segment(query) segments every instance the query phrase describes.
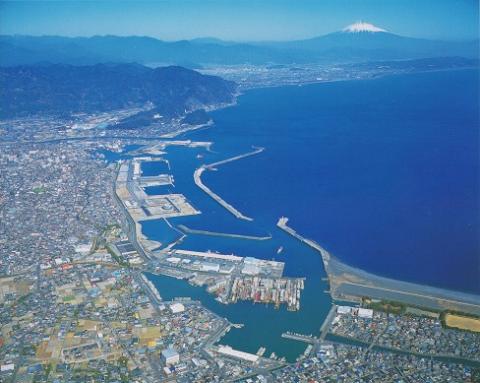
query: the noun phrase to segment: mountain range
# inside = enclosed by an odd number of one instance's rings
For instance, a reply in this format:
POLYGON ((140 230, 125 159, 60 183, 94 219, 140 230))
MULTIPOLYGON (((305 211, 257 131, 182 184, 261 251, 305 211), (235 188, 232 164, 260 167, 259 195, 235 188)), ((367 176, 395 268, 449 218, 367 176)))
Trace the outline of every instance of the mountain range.
POLYGON ((26 66, 0 67, 0 118, 29 115, 36 113, 65 114, 80 112, 99 112, 151 104, 155 106, 155 112, 167 117, 183 116, 187 112, 208 108, 218 104, 232 103, 236 92, 236 84, 214 76, 203 75, 195 71, 177 66, 164 67, 154 69, 137 64, 97 64, 89 66, 75 66, 67 64, 47 64, 26 66))
MULTIPOLYGON (((148 105, 151 109, 124 121, 120 127, 126 128, 148 123, 157 113, 167 117, 178 117, 220 104, 228 104, 234 100, 237 90, 235 83, 213 76, 203 75, 185 67, 195 68, 205 65, 255 64, 270 65, 313 63, 341 63, 345 65, 385 61, 401 63, 425 59, 427 67, 436 67, 430 60, 443 61, 455 57, 455 61, 478 59, 478 41, 452 42, 418 39, 399 36, 368 23, 355 23, 340 31, 316 38, 286 42, 267 42, 241 43, 209 38, 199 38, 188 41, 168 42, 149 37, 134 36, 130 37, 106 36, 83 37, 35 36, 0 36, 0 118, 28 115, 35 113, 66 114, 81 112, 97 112, 148 105), (159 67, 166 64, 171 66, 159 67)), ((206 113, 198 112, 187 117, 194 122, 207 120, 206 113)))
POLYGON ((341 31, 310 39, 282 42, 233 42, 210 38, 202 38, 172 42, 164 41, 150 37, 134 36, 127 37, 111 36, 76 37, 42 36, 0 36, 0 65, 5 66, 32 64, 44 62, 80 65, 115 62, 134 62, 150 65, 180 65, 193 68, 204 65, 267 64, 354 62, 456 56, 471 58, 479 58, 479 41, 446 41, 422 39, 400 36, 367 23, 355 23, 341 31))

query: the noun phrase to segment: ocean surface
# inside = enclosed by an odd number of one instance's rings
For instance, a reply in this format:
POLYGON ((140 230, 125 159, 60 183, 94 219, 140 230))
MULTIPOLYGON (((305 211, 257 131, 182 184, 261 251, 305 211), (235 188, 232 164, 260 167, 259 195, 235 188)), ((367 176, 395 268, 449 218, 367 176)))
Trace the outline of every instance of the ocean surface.
MULTIPOLYGON (((325 275, 319 254, 275 227, 278 217, 289 216, 289 225, 304 236, 315 240, 345 263, 383 276, 480 295, 479 106, 479 70, 460 70, 385 77, 374 80, 335 82, 296 87, 269 88, 249 91, 238 99, 238 105, 211 113, 215 123, 212 127, 184 134, 181 138, 214 142, 211 150, 168 147, 168 156, 175 179, 174 192, 183 193, 197 209, 202 211, 201 215, 169 220, 174 225, 182 224, 195 229, 264 236, 272 234, 272 239, 263 241, 192 235, 176 247, 194 250, 209 250, 286 261, 286 275, 306 277, 300 312, 289 312, 248 302, 234 305, 221 305, 201 289, 167 277, 149 276, 165 299, 181 296, 192 296, 233 322, 246 324, 244 328, 232 330, 221 342, 254 353, 261 346, 267 347, 267 356, 273 351, 292 360, 305 348, 305 344, 281 339, 281 333, 288 330, 315 335, 330 307, 330 296, 324 292, 328 287, 322 279, 325 275), (257 155, 219 166, 217 171, 206 171, 202 177, 204 183, 245 215, 254 218, 253 222, 238 220, 199 189, 193 182, 193 172, 198 166, 250 151, 253 146, 265 147, 265 151, 257 155)), ((144 233, 165 243, 178 237, 161 221, 148 221, 143 224, 144 233)), ((149 163, 145 175, 164 173, 164 164, 149 163)), ((151 194, 162 193, 166 190, 152 188, 146 191, 151 194)))

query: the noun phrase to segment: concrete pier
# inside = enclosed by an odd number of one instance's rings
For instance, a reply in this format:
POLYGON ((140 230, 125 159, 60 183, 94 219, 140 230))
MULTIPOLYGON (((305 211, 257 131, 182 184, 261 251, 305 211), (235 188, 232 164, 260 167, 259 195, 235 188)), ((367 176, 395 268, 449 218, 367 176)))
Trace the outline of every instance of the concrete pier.
POLYGON ((287 339, 295 340, 298 341, 311 344, 315 344, 319 340, 317 338, 310 335, 306 335, 288 332, 284 332, 286 333, 282 333, 281 337, 287 339))
POLYGON ((337 305, 333 304, 329 312, 320 329, 320 340, 324 340, 329 330, 337 311, 337 305))

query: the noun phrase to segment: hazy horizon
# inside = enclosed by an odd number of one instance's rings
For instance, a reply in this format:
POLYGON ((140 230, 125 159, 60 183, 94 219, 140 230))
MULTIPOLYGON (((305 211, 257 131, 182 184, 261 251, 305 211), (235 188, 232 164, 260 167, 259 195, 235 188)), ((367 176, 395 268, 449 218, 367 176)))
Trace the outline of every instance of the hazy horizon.
POLYGON ((176 41, 209 38, 238 42, 286 41, 312 38, 338 31, 355 22, 365 21, 394 34, 410 37, 443 40, 472 40, 478 38, 478 25, 479 7, 477 2, 465 0, 417 1, 411 0, 381 1, 377 0, 351 1, 344 0, 315 2, 309 1, 290 2, 269 0, 264 2, 252 1, 242 1, 233 3, 222 1, 208 1, 204 2, 186 1, 133 2, 129 1, 112 2, 108 1, 69 1, 65 2, 51 1, 0 1, 0 35, 9 35, 81 37, 104 36, 145 36, 167 41, 176 41))
MULTIPOLYGON (((84 38, 86 39, 98 37, 108 37, 131 38, 137 37, 138 38, 149 38, 169 43, 187 41, 191 42, 197 40, 216 40, 223 43, 252 44, 290 42, 306 40, 324 36, 333 33, 342 31, 340 30, 336 30, 325 34, 308 36, 303 38, 284 40, 280 39, 278 40, 273 39, 265 40, 228 40, 213 36, 203 36, 181 39, 164 39, 159 37, 147 35, 135 34, 130 35, 108 34, 78 35, 69 36, 57 34, 40 34, 36 35, 30 34, 21 34, 17 33, 13 34, 5 34, 1 33, 0 36, 27 37, 48 37, 69 38, 73 39, 78 38, 84 38)), ((439 38, 430 38, 412 37, 420 39, 457 42, 462 42, 475 41, 480 39, 480 37, 462 38, 455 39, 439 38)), ((406 36, 393 33, 398 36, 409 37, 411 36, 406 36)), ((393 32, 387 31, 388 34, 393 32)))

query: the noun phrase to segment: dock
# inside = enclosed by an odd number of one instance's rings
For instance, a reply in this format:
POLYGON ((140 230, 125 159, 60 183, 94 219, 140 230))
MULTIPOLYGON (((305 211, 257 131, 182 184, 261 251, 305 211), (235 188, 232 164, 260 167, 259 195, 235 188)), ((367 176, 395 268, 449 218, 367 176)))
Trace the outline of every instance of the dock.
POLYGON ((286 277, 278 278, 273 278, 257 276, 251 277, 235 277, 233 280, 228 300, 232 303, 239 301, 251 301, 255 303, 264 303, 266 304, 273 303, 275 308, 279 309, 281 305, 285 304, 288 311, 298 311, 300 308, 300 301, 301 291, 304 287, 304 280, 301 278, 290 278, 286 277))
POLYGON ((287 339, 289 339, 306 343, 311 344, 315 344, 318 342, 318 338, 315 337, 311 335, 306 335, 289 332, 284 332, 286 333, 282 333, 281 337, 287 339))
POLYGON ((333 304, 331 308, 320 329, 320 340, 324 340, 330 328, 332 322, 336 314, 337 310, 337 305, 333 304))
POLYGON ((196 257, 207 258, 220 260, 234 262, 239 262, 243 261, 244 258, 242 257, 231 254, 231 255, 226 254, 222 254, 210 252, 204 252, 185 250, 179 249, 175 249, 171 254, 178 255, 192 256, 196 257))
POLYGON ((264 347, 260 347, 257 352, 256 355, 260 357, 261 357, 265 354, 266 350, 266 348, 264 347))
POLYGON ((161 175, 153 176, 143 176, 139 177, 137 181, 139 186, 143 188, 145 187, 158 186, 172 186, 173 188, 173 178, 171 175, 167 174, 159 174, 161 175))

